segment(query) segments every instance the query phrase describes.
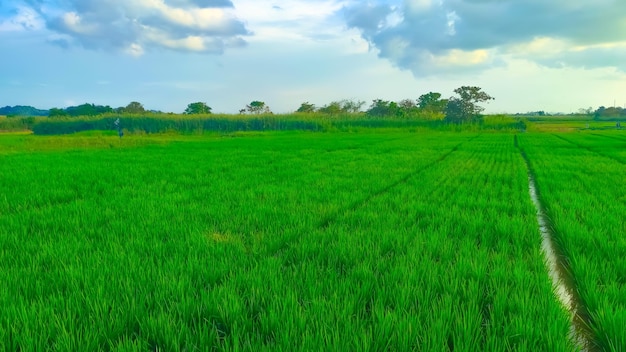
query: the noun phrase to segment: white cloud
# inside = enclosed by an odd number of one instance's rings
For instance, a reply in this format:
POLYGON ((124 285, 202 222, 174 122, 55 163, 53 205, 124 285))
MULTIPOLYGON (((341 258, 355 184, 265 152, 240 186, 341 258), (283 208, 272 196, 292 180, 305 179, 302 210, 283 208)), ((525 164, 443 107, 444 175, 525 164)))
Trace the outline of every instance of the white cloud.
POLYGON ((250 40, 259 41, 278 41, 282 42, 296 40, 323 40, 337 37, 342 35, 346 25, 336 13, 348 2, 339 0, 320 0, 316 1, 284 0, 279 1, 271 0, 233 0, 239 18, 243 19, 254 35, 250 40))
POLYGON ((245 42, 243 37, 249 34, 243 23, 236 16, 230 0, 178 0, 174 1, 154 0, 67 0, 53 7, 46 0, 29 0, 33 7, 29 11, 43 17, 47 28, 63 39, 51 41, 65 46, 78 45, 91 49, 117 50, 138 56, 149 50, 161 48, 175 50, 214 53, 221 53, 225 48, 240 46, 245 42))
POLYGON ((456 22, 460 20, 460 18, 456 13, 455 11, 451 11, 447 13, 446 12, 447 26, 448 27, 447 34, 453 37, 456 33, 456 22))
POLYGON ((438 56, 433 56, 433 63, 439 66, 445 67, 452 66, 468 66, 483 65, 491 61, 491 56, 489 50, 479 50, 465 51, 457 49, 452 49, 444 55, 438 56))
POLYGON ((515 44, 510 46, 509 47, 508 51, 519 56, 549 56, 564 52, 572 45, 568 42, 562 39, 547 37, 535 37, 529 41, 515 44))
POLYGON ((131 43, 128 47, 124 49, 124 53, 125 52, 130 55, 135 57, 139 57, 143 55, 144 51, 143 47, 139 44, 135 43, 131 43))
POLYGON ((605 67, 614 67, 624 70, 626 65, 610 58, 624 57, 625 48, 620 43, 626 42, 626 0, 601 0, 593 2, 582 0, 479 0, 404 0, 400 6, 380 0, 353 3, 344 10, 347 25, 360 30, 363 38, 379 51, 379 56, 387 59, 400 68, 409 69, 417 76, 437 75, 464 71, 468 72, 485 70, 492 64, 501 64, 510 55, 548 66, 605 67), (384 26, 384 19, 392 16, 403 19, 392 26, 384 26))
POLYGON ((11 17, 5 20, 0 22, 0 32, 11 32, 15 31, 36 30, 42 29, 45 25, 43 20, 36 11, 29 7, 21 6, 16 9, 16 13, 11 17))
POLYGON ((80 15, 75 12, 66 12, 62 17, 62 21, 66 27, 73 32, 79 34, 85 35, 89 35, 96 32, 98 28, 97 24, 93 23, 84 23, 80 15))

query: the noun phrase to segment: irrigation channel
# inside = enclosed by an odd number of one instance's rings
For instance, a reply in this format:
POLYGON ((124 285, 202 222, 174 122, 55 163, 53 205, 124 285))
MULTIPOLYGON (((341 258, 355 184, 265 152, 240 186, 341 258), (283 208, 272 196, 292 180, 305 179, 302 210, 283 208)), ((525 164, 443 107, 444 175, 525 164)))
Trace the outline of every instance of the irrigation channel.
POLYGON ((530 197, 536 209, 537 219, 542 238, 542 250, 554 290, 554 292, 560 302, 567 310, 570 314, 571 325, 570 326, 569 337, 581 351, 595 351, 595 347, 593 335, 590 328, 589 319, 589 315, 577 292, 570 270, 568 270, 566 259, 556 246, 553 233, 539 196, 538 190, 530 162, 526 154, 518 145, 517 136, 515 136, 515 146, 519 149, 526 164, 528 175, 529 189, 530 197))

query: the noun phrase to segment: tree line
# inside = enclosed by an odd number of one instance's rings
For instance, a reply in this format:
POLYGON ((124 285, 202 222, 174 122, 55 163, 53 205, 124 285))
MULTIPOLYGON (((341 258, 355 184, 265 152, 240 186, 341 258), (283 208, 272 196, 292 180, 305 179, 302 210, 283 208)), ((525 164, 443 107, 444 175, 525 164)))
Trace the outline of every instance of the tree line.
MULTIPOLYGON (((364 113, 371 117, 386 117, 407 118, 428 115, 444 116, 445 121, 454 123, 473 122, 480 120, 484 108, 478 104, 495 99, 479 87, 473 86, 463 86, 453 90, 456 95, 447 99, 442 98, 442 93, 432 92, 421 95, 417 100, 405 99, 398 102, 375 99, 364 113)), ((329 115, 361 113, 365 102, 352 100, 343 100, 332 102, 320 108, 308 102, 303 102, 295 112, 303 114, 310 114, 317 113, 329 115)), ((240 114, 273 114, 266 102, 255 100, 239 111, 240 114)), ((212 108, 203 102, 196 102, 188 105, 185 114, 210 114, 212 108)))
POLYGON ((601 106, 594 112, 593 111, 593 115, 595 119, 600 119, 601 117, 608 118, 612 118, 625 117, 626 115, 626 109, 618 106, 611 107, 607 107, 601 106))
MULTIPOLYGON (((455 123, 471 122, 480 121, 483 108, 479 104, 495 99, 476 86, 463 86, 454 90, 455 96, 448 98, 443 98, 441 93, 431 92, 421 95, 416 100, 406 99, 397 102, 380 99, 374 99, 364 112, 365 101, 346 100, 334 101, 319 108, 308 102, 303 102, 295 112, 299 114, 311 114, 315 113, 328 115, 349 114, 363 114, 368 117, 377 118, 418 118, 429 117, 455 123)), ((112 114, 127 115, 131 114, 143 115, 151 113, 163 113, 159 111, 146 110, 140 102, 134 101, 123 107, 113 108, 107 105, 85 104, 63 108, 53 108, 49 110, 47 115, 51 118, 62 117, 97 116, 112 114)), ((259 100, 253 100, 238 112, 242 114, 260 115, 272 114, 270 107, 264 102, 259 100)), ((213 109, 206 102, 195 102, 188 104, 183 114, 188 115, 211 115, 213 109)), ((44 111, 38 111, 41 115, 44 111)))
POLYGON ((50 108, 48 116, 51 117, 67 117, 90 116, 95 116, 107 114, 143 114, 147 112, 142 103, 134 101, 123 107, 113 108, 107 105, 106 106, 91 104, 88 103, 76 106, 72 106, 63 109, 59 108, 50 108))

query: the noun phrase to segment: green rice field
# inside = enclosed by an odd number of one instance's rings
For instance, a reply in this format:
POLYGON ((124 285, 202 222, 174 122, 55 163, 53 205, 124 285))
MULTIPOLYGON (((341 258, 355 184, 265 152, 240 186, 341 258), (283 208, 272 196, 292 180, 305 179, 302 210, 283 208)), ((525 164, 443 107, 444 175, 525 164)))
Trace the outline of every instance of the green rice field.
POLYGON ((536 126, 527 132, 444 131, 401 128, 376 128, 328 132, 285 131, 195 135, 130 135, 120 138, 102 132, 59 136, 0 134, 0 340, 0 350, 19 351, 576 351, 582 348, 570 338, 571 315, 558 300, 545 262, 537 213, 529 194, 529 171, 535 180, 565 266, 570 272, 593 338, 586 350, 626 351, 626 131, 604 129, 542 130, 536 126))

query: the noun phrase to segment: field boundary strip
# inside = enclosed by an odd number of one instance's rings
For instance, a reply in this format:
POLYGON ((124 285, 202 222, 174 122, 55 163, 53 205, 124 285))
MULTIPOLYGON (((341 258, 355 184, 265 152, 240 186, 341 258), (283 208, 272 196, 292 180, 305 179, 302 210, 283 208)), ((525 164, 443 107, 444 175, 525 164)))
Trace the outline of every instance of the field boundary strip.
POLYGON ((545 210, 540 192, 537 186, 535 173, 530 159, 523 148, 519 146, 517 135, 514 135, 514 143, 525 163, 528 175, 529 189, 529 195, 536 210, 537 219, 542 239, 542 249, 545 259, 545 264, 552 282, 554 294, 563 307, 571 314, 571 325, 569 338, 583 351, 593 351, 596 339, 592 331, 593 322, 584 302, 578 293, 568 259, 555 241, 555 229, 545 210))

